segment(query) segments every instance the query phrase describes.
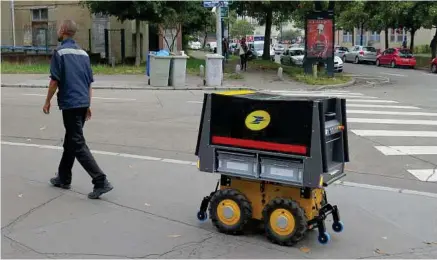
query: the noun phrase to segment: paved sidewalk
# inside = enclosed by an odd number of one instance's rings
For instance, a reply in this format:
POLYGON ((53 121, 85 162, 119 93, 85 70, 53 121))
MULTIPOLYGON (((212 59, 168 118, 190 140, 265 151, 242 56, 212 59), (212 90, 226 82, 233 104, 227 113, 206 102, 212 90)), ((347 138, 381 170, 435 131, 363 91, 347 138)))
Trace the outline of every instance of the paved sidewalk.
MULTIPOLYGON (((203 85, 203 80, 197 76, 187 75, 186 84, 185 86, 170 87, 155 87, 148 85, 148 80, 147 76, 139 75, 95 75, 95 81, 92 86, 97 89, 177 89, 183 90, 188 89, 194 90, 199 89, 238 89, 243 88, 275 90, 293 90, 315 88, 299 83, 287 80, 281 81, 276 80, 276 75, 271 72, 266 72, 264 73, 255 73, 245 74, 245 79, 239 80, 225 80, 223 85, 220 87, 207 87, 203 85)), ((10 87, 47 88, 49 81, 49 74, 1 74, 1 81, 2 87, 10 87)))
POLYGON ((240 258, 332 258, 437 258, 437 232, 435 222, 437 200, 435 198, 384 191, 334 185, 328 188, 328 199, 339 206, 346 230, 339 234, 332 233, 329 221, 327 225, 332 238, 331 243, 322 247, 316 240, 317 232, 310 232, 306 238, 294 247, 279 247, 268 242, 262 234, 252 233, 242 236, 227 236, 217 233, 210 221, 199 223, 195 216, 202 198, 214 188, 218 175, 198 172, 195 166, 176 161, 155 161, 145 158, 112 154, 96 154, 96 158, 115 186, 114 190, 95 201, 86 199, 86 195, 91 188, 90 179, 76 162, 74 171, 72 191, 59 190, 48 185, 48 179, 53 176, 62 151, 46 147, 26 147, 2 145, 2 258, 240 258))

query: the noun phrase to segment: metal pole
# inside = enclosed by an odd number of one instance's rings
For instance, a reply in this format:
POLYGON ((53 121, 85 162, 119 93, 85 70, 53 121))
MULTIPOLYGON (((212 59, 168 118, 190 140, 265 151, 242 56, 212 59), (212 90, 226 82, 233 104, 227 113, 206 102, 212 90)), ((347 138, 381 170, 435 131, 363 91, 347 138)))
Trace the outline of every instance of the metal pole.
POLYGON ((11 11, 12 27, 13 44, 14 48, 16 46, 15 33, 15 15, 14 0, 11 0, 11 11))
POLYGON ((216 8, 216 29, 217 47, 217 54, 222 55, 222 33, 221 24, 222 26, 221 19, 221 8, 222 7, 218 6, 216 8))

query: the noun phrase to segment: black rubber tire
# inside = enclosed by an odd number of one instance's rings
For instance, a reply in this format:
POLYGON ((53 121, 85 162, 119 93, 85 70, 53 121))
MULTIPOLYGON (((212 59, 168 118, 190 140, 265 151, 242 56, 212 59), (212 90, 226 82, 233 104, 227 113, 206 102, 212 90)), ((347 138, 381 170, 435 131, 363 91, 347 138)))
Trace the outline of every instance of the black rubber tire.
POLYGON ((431 72, 433 73, 437 73, 437 65, 436 64, 432 64, 431 68, 431 72))
POLYGON ((360 60, 359 60, 358 56, 357 56, 354 61, 355 64, 360 64, 360 60))
POLYGON ((300 207, 298 203, 290 199, 282 198, 275 198, 266 205, 263 210, 263 217, 265 230, 267 238, 272 242, 279 245, 284 246, 292 246, 303 238, 308 228, 307 222, 304 210, 300 207), (278 208, 282 208, 286 209, 292 213, 294 217, 295 223, 295 228, 293 232, 289 235, 285 237, 282 237, 273 231, 270 225, 270 216, 273 211, 278 208))
POLYGON ((211 199, 210 203, 209 212, 210 218, 212 222, 221 233, 229 234, 234 235, 239 235, 243 233, 246 225, 248 221, 252 219, 252 208, 251 204, 245 195, 238 191, 234 189, 225 189, 223 190, 219 190, 215 193, 211 199), (228 226, 223 223, 218 219, 217 212, 217 207, 221 201, 227 199, 235 201, 238 205, 240 209, 240 219, 237 224, 232 226, 228 226))

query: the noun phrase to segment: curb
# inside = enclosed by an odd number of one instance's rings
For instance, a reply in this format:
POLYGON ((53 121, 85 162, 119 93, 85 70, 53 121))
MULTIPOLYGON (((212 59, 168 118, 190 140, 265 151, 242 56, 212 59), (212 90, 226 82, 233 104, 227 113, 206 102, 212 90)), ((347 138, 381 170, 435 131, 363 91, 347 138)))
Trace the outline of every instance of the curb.
MULTIPOLYGON (((105 86, 93 86, 93 89, 97 89, 118 90, 252 90, 256 91, 257 89, 239 86, 234 86, 212 87, 127 87, 105 86)), ((48 88, 48 86, 36 85, 31 85, 9 84, 1 84, 2 89, 3 88, 33 88, 44 89, 48 88)))
POLYGON ((333 85, 329 85, 321 86, 314 89, 317 91, 326 89, 339 88, 343 88, 351 86, 355 84, 356 80, 355 78, 352 78, 350 81, 345 83, 333 85))

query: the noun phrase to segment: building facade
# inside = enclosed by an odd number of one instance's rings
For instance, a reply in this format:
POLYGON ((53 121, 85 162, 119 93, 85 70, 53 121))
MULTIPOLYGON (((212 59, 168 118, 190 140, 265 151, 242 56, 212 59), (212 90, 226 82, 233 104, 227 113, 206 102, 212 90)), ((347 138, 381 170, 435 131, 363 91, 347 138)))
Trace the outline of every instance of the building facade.
MULTIPOLYGON (((120 22, 114 17, 101 16, 92 14, 87 8, 80 5, 78 1, 1 1, 1 46, 14 45, 15 38, 15 46, 27 46, 48 47, 52 50, 58 46, 57 35, 57 30, 62 20, 71 19, 77 23, 78 29, 75 38, 77 42, 83 49, 95 54, 101 54, 103 58, 105 55, 105 29, 108 29, 108 40, 109 58, 115 57, 116 62, 121 60, 122 54, 121 37, 122 39, 121 29, 124 29, 125 44, 124 49, 125 57, 135 57, 135 51, 136 47, 135 40, 136 34, 135 25, 135 21, 130 21, 120 22)), ((147 23, 141 21, 141 54, 147 53, 149 49, 149 32, 147 23)), ((142 55, 143 60, 146 55, 142 55)))
MULTIPOLYGON (((355 29, 351 32, 340 30, 336 30, 335 37, 335 41, 336 45, 344 46, 349 47, 360 44, 360 40, 361 34, 359 29, 355 29)), ((385 32, 383 31, 380 32, 364 31, 363 36, 363 45, 371 45, 378 49, 385 50, 385 32)), ((403 41, 406 36, 407 42, 407 46, 408 48, 411 41, 411 36, 409 32, 404 30, 389 29, 388 33, 389 41, 389 47, 398 47, 402 46, 403 41)), ((414 46, 429 45, 435 33, 436 28, 430 29, 422 28, 415 32, 414 42, 414 46)))

